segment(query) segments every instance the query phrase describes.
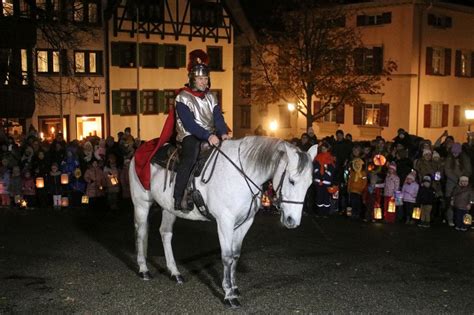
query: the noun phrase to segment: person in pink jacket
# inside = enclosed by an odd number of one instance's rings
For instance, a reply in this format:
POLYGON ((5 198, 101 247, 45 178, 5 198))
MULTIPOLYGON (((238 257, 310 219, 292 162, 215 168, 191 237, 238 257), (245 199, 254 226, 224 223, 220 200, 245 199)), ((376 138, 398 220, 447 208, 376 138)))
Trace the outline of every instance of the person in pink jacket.
POLYGON ((400 219, 404 219, 406 224, 413 224, 412 217, 413 209, 415 205, 419 188, 419 186, 416 180, 416 175, 412 172, 407 176, 404 184, 402 189, 403 203, 403 217, 400 219))
POLYGON ((389 204, 391 207, 395 207, 395 201, 394 196, 396 191, 400 190, 400 180, 396 172, 397 168, 396 163, 393 162, 388 165, 388 171, 387 175, 385 179, 384 188, 384 215, 383 215, 385 222, 390 223, 394 223, 396 218, 396 212, 389 212, 389 204))

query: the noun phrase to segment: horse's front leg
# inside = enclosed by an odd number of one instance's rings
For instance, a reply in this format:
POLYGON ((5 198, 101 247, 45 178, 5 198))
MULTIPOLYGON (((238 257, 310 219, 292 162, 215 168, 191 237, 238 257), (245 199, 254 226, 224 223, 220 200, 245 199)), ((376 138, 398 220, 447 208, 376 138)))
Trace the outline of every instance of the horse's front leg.
POLYGON ((173 226, 177 216, 166 210, 162 210, 162 219, 160 228, 160 232, 164 249, 166 261, 167 268, 171 274, 171 278, 175 280, 179 284, 184 283, 184 280, 177 268, 174 256, 171 242, 173 234, 173 226))
POLYGON ((233 261, 231 267, 231 285, 233 293, 236 297, 240 296, 240 292, 237 285, 236 280, 236 273, 238 261, 240 257, 241 251, 242 242, 254 220, 254 217, 250 217, 247 221, 234 231, 234 235, 232 245, 233 261))
POLYGON ((149 210, 151 203, 144 200, 139 200, 135 199, 134 202, 134 219, 136 235, 136 240, 137 262, 139 266, 139 276, 144 280, 150 280, 152 277, 148 269, 146 262, 147 253, 148 231, 148 223, 147 221, 149 210))
POLYGON ((221 257, 223 265, 223 276, 222 287, 224 291, 224 303, 228 306, 234 308, 240 307, 240 303, 237 297, 232 289, 232 283, 231 278, 233 259, 232 246, 233 242, 234 226, 235 222, 227 217, 217 219, 218 231, 219 239, 221 250, 221 257))

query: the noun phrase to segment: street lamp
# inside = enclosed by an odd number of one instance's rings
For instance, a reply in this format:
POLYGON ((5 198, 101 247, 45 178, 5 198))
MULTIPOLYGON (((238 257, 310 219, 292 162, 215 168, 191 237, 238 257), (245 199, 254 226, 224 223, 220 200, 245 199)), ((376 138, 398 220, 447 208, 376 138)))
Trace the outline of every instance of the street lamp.
POLYGON ((288 109, 291 113, 292 112, 296 109, 296 105, 293 103, 288 103, 288 109))
POLYGON ((270 122, 269 127, 271 131, 276 131, 278 128, 278 122, 275 120, 274 120, 270 122))
POLYGON ((466 109, 465 112, 465 119, 469 121, 468 124, 468 132, 472 131, 470 129, 471 125, 470 121, 474 119, 474 110, 470 109, 466 109))

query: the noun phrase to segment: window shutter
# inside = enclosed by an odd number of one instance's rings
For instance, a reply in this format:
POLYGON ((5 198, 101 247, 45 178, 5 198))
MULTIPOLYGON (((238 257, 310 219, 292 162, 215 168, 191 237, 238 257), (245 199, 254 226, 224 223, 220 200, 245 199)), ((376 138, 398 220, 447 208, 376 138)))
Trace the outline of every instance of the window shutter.
POLYGON ((388 127, 389 125, 389 105, 388 103, 384 103, 380 105, 380 126, 384 127, 388 127))
POLYGON ((433 73, 433 48, 431 47, 427 47, 426 50, 426 75, 432 75, 433 73))
POLYGON ((358 15, 357 18, 357 26, 363 26, 367 23, 365 23, 366 19, 366 16, 364 15, 358 15))
POLYGON ((435 25, 436 21, 436 19, 435 15, 431 14, 428 14, 428 25, 435 25))
POLYGON ((391 22, 392 14, 391 12, 384 12, 382 15, 382 17, 383 23, 388 24, 392 23, 391 22))
POLYGON ((460 105, 456 105, 454 106, 453 117, 453 126, 455 127, 460 126, 460 119, 461 107, 460 105))
POLYGON ((139 98, 140 102, 139 107, 140 113, 144 113, 145 112, 144 95, 144 91, 139 91, 139 98))
POLYGON ((354 108, 353 117, 353 124, 356 125, 362 125, 362 114, 363 108, 361 104, 357 104, 352 108, 354 108))
POLYGON ((182 45, 178 46, 178 67, 186 67, 187 56, 186 55, 186 46, 182 45))
POLYGON ((431 104, 425 104, 424 107, 424 122, 423 127, 426 128, 430 128, 431 126, 431 104))
MULTIPOLYGON (((317 113, 320 111, 321 107, 321 101, 316 100, 316 101, 313 102, 313 116, 316 117, 317 113)), ((314 119, 314 121, 320 121, 321 119, 321 117, 317 117, 319 118, 314 119)))
POLYGON ((164 67, 165 63, 165 46, 160 44, 157 48, 156 50, 157 56, 157 63, 158 67, 164 67))
POLYGON ((69 63, 68 59, 67 50, 66 49, 62 49, 60 52, 60 65, 61 69, 60 69, 63 75, 68 75, 69 73, 69 63))
POLYGON ((356 48, 354 51, 354 65, 355 73, 358 74, 363 74, 363 69, 364 53, 364 49, 366 48, 356 48))
POLYGON ((447 48, 445 50, 445 69, 444 74, 445 76, 449 76, 451 73, 451 49, 447 48))
POLYGON ((115 115, 120 115, 121 113, 121 94, 119 90, 114 90, 116 91, 112 91, 112 114, 115 115))
POLYGON ((117 43, 113 42, 111 45, 112 64, 112 66, 120 66, 120 47, 119 43, 117 43))
POLYGON ((164 91, 160 90, 156 92, 157 103, 158 111, 159 113, 163 113, 167 114, 168 112, 168 108, 166 108, 164 93, 164 91))
POLYGON ((373 74, 375 74, 377 75, 382 73, 383 65, 383 47, 374 47, 373 50, 374 57, 374 61, 373 74))
POLYGON ((456 50, 455 53, 455 76, 461 76, 461 52, 460 50, 456 50))
POLYGON ((155 92, 154 90, 153 97, 153 102, 154 106, 153 110, 157 113, 160 113, 159 99, 159 95, 158 97, 160 91, 156 90, 155 92))
POLYGON ((449 110, 449 104, 443 104, 442 107, 442 127, 446 127, 448 126, 449 110))
POLYGON ((337 106, 336 111, 336 123, 340 124, 344 124, 345 114, 345 108, 344 104, 340 104, 342 105, 337 106))

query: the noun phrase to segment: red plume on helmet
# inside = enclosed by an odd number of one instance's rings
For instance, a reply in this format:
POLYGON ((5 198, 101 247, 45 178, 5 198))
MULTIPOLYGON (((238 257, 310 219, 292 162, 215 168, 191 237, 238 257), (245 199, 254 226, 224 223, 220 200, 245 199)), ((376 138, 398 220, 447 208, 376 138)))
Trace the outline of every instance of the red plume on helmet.
POLYGON ((188 72, 191 72, 192 68, 196 65, 199 64, 203 64, 208 65, 209 58, 207 54, 207 53, 200 49, 197 49, 190 52, 189 55, 188 63, 187 68, 188 72))

